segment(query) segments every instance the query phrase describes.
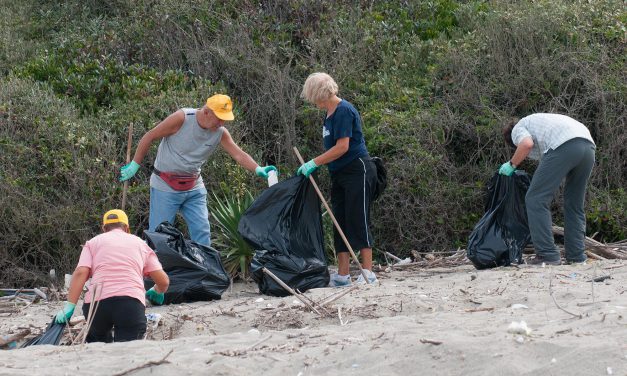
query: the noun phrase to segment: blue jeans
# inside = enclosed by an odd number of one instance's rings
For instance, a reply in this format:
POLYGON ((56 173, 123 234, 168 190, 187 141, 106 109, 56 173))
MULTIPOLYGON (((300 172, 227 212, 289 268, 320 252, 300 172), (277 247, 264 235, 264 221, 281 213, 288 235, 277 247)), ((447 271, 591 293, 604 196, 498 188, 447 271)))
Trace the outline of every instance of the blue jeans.
POLYGON ((207 246, 211 246, 210 233, 209 212, 207 206, 207 190, 204 188, 188 191, 178 192, 167 192, 158 190, 151 187, 150 196, 149 231, 155 231, 156 227, 162 222, 167 221, 173 224, 175 219, 176 214, 180 211, 187 224, 191 239, 196 242, 207 246))

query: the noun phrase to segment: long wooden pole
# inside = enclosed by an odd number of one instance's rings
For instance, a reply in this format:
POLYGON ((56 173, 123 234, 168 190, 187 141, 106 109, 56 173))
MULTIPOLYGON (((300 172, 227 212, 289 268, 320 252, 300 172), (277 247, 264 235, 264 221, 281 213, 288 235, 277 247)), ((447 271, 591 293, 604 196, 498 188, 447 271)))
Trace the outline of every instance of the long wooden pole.
MULTIPOLYGON (((346 246, 353 260, 357 264, 366 284, 370 283, 360 263, 341 228, 334 215, 326 200, 322 194, 319 188, 312 175, 309 175, 309 179, 332 220, 339 234, 346 246)), ((304 160, 296 147, 293 147, 294 151, 300 163, 303 164, 304 160)))
POLYGON ((305 305, 311 309, 313 311, 319 315, 320 315, 320 312, 312 305, 308 302, 295 291, 290 287, 286 284, 279 278, 266 268, 264 267, 263 266, 262 271, 269 276, 276 282, 284 289, 291 294, 297 298, 305 305))
MULTIPOLYGON (((130 163, 132 144, 133 123, 131 122, 129 125, 127 143, 126 164, 130 163)), ((127 194, 129 183, 128 179, 124 182, 122 200, 121 206, 121 210, 125 210, 126 203, 127 199, 127 194)))

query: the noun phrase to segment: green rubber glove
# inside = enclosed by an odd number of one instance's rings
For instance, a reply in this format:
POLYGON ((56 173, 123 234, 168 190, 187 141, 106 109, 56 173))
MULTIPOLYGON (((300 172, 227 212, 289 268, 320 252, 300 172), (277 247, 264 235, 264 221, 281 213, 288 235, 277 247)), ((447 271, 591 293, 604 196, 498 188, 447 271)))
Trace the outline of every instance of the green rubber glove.
POLYGON ((160 293, 156 291, 154 286, 147 291, 146 292, 146 298, 152 303, 156 305, 162 305, 164 301, 164 293, 160 293))
POLYGON ((268 166, 261 167, 261 166, 256 167, 255 172, 257 176, 262 177, 266 179, 268 179, 268 173, 271 171, 277 171, 277 175, 278 175, 278 171, 276 167, 272 165, 268 165, 268 166))
POLYGON ((313 159, 303 164, 299 167, 297 171, 297 175, 301 175, 301 174, 308 178, 319 166, 317 165, 313 159))
POLYGON ((134 161, 131 161, 130 163, 124 166, 120 169, 120 173, 121 175, 119 180, 121 181, 125 181, 130 179, 136 174, 140 167, 141 166, 134 161))
POLYGON ((499 170, 499 174, 507 176, 511 176, 514 172, 517 169, 513 167, 510 161, 508 161, 501 165, 501 166, 499 170))
POLYGON ((60 324, 63 323, 69 322, 69 319, 72 317, 76 304, 66 301, 62 310, 58 311, 55 318, 55 322, 60 324))

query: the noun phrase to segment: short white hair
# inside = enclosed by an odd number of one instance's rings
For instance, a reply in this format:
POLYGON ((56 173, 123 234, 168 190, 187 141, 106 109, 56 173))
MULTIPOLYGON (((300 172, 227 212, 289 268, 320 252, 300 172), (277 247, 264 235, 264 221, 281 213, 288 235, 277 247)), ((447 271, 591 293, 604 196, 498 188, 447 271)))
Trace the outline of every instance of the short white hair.
POLYGON ((317 72, 309 75, 305 82, 300 97, 311 103, 316 103, 330 99, 338 93, 338 85, 330 75, 321 72, 317 72))

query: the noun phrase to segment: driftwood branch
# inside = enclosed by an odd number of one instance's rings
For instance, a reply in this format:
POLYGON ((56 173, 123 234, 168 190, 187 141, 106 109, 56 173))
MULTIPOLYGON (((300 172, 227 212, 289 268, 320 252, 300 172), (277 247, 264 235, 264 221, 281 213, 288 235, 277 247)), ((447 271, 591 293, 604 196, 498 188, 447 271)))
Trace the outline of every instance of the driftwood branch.
MULTIPOLYGON (((627 260, 627 244, 621 242, 617 243, 605 244, 588 237, 584 237, 584 244, 588 251, 594 254, 603 258, 610 259, 620 259, 627 260)), ((564 228, 557 226, 552 226, 552 230, 553 234, 564 236, 564 228)))
POLYGON ((0 347, 4 347, 11 343, 12 342, 17 341, 25 337, 31 333, 31 329, 26 329, 20 332, 9 336, 1 337, 0 338, 0 347))

